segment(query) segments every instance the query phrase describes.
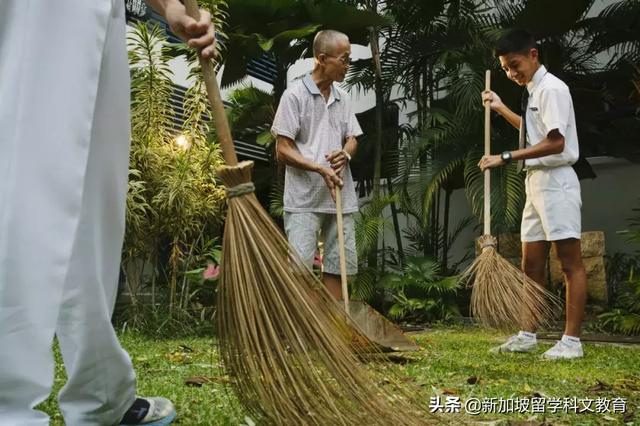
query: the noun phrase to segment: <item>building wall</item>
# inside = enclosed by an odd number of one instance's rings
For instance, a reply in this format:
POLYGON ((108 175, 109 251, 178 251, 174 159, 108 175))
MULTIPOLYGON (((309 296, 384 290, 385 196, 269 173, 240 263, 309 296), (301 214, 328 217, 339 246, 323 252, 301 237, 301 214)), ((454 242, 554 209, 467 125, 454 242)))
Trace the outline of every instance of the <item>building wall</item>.
POLYGON ((598 157, 588 159, 597 175, 596 179, 588 179, 581 181, 583 204, 583 229, 587 231, 596 230, 601 230, 605 232, 605 245, 607 254, 618 252, 631 253, 640 247, 625 242, 624 237, 617 232, 628 228, 628 220, 632 213, 632 208, 640 208, 640 165, 632 163, 626 160, 609 157, 598 157))

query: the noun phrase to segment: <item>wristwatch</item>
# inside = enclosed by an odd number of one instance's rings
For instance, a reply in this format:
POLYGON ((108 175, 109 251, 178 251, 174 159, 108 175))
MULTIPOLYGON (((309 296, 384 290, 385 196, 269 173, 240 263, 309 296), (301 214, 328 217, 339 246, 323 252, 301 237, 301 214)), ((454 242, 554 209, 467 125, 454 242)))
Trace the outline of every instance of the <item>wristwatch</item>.
POLYGON ((347 151, 343 149, 342 151, 349 162, 351 161, 351 156, 347 151))
POLYGON ((509 164, 511 162, 512 158, 512 153, 509 151, 503 151, 500 156, 503 161, 505 164, 509 164))

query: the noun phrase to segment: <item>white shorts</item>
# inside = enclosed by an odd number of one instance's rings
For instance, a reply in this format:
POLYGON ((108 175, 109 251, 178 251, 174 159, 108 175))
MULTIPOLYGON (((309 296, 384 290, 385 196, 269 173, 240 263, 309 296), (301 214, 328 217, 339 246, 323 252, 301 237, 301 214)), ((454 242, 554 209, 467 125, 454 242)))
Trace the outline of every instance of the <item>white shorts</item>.
MULTIPOLYGON (((304 263, 311 269, 317 249, 318 238, 320 233, 324 241, 323 271, 330 274, 340 275, 339 253, 336 218, 335 214, 316 213, 312 212, 298 213, 284 212, 284 226, 289 243, 304 263)), ((343 220, 345 239, 345 250, 347 275, 355 275, 358 270, 355 236, 354 214, 343 214, 343 220)))
POLYGON ((521 242, 546 241, 556 241, 570 238, 581 239, 581 202, 580 183, 574 170, 570 165, 552 168, 528 169, 525 180, 526 200, 521 223, 521 242))

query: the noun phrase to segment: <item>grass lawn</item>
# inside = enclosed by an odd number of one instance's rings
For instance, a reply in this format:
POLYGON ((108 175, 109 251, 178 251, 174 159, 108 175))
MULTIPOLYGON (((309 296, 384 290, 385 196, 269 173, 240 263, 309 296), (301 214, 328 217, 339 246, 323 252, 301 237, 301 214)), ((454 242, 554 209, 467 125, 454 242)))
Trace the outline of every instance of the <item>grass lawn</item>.
MULTIPOLYGON (((471 327, 436 328, 414 336, 423 350, 410 355, 407 362, 393 366, 407 376, 407 386, 416 386, 427 402, 432 398, 439 398, 442 403, 448 398, 455 403, 459 399, 462 405, 461 412, 465 412, 465 402, 476 399, 485 407, 477 417, 466 414, 441 414, 455 424, 461 420, 482 421, 501 420, 500 424, 518 424, 518 420, 532 420, 531 425, 548 424, 596 425, 601 424, 640 424, 640 414, 633 416, 640 404, 640 346, 625 346, 606 344, 585 344, 585 359, 555 362, 541 360, 539 356, 553 342, 542 342, 537 354, 490 354, 488 349, 500 342, 505 336, 471 327), (529 407, 524 414, 502 413, 508 405, 517 404, 516 400, 529 402, 529 407), (573 397, 578 399, 578 409, 589 403, 593 413, 571 414, 573 397), (622 408, 621 400, 614 404, 614 398, 625 398, 626 414, 614 413, 614 408, 622 408), (570 404, 565 408, 565 397, 570 404)), ((244 423, 244 415, 237 401, 224 384, 227 379, 222 372, 211 340, 204 338, 188 338, 158 341, 132 334, 121 335, 122 343, 132 357, 138 378, 138 393, 142 395, 161 395, 172 399, 177 406, 179 418, 178 425, 238 425, 244 423), (193 377, 205 378, 208 382, 199 387, 185 384, 185 380, 193 377)), ((41 408, 51 414, 53 425, 63 425, 55 400, 52 396, 41 408)), ((64 370, 56 350, 57 359, 55 392, 64 384, 64 370)))

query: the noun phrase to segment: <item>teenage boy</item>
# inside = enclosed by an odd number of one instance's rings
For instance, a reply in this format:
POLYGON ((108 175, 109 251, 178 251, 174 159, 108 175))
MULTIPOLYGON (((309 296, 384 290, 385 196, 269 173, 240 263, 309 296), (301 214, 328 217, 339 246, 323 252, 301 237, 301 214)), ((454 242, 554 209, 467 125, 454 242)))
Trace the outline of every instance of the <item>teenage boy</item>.
MULTIPOLYGON (((505 151, 500 155, 484 155, 478 165, 483 171, 516 161, 525 168, 526 201, 521 221, 522 269, 532 279, 544 287, 545 281, 546 262, 551 244, 555 245, 566 283, 566 321, 564 335, 554 346, 542 355, 548 359, 567 359, 583 357, 583 350, 579 337, 586 301, 586 275, 581 256, 581 204, 580 185, 576 174, 571 166, 577 161, 579 151, 574 110, 569 89, 565 83, 549 72, 540 62, 535 37, 527 31, 515 29, 507 32, 498 40, 495 53, 508 78, 524 88, 522 102, 522 116, 518 115, 505 106, 497 94, 491 91, 482 92, 482 102, 490 102, 490 107, 515 127, 520 129, 520 149, 513 151, 505 151)), ((535 330, 522 330, 503 344, 493 349, 494 352, 532 352, 537 346, 535 330)))

